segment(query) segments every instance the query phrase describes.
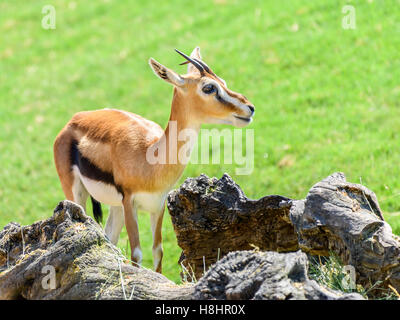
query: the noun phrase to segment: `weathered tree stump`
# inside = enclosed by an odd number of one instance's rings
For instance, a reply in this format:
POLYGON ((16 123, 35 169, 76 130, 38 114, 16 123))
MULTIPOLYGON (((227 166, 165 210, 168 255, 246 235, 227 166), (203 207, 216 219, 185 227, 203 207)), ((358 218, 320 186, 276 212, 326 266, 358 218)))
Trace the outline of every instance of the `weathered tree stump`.
POLYGON ((57 208, 53 216, 46 220, 40 221, 30 226, 22 227, 15 223, 8 224, 0 233, 0 299, 176 299, 190 299, 193 291, 193 285, 177 285, 163 276, 148 269, 140 268, 124 263, 125 259, 116 247, 106 239, 100 226, 84 213, 81 207, 69 201, 62 201, 57 208), (51 279, 47 284, 47 280, 53 267, 55 272, 55 288, 51 288, 51 279))
POLYGON ((400 292, 400 243, 397 236, 393 235, 390 227, 384 220, 375 194, 364 186, 347 182, 343 174, 335 173, 311 188, 305 200, 293 200, 279 196, 267 196, 257 200, 248 199, 238 185, 226 174, 220 179, 211 179, 204 175, 194 179, 187 179, 179 189, 171 192, 168 198, 168 207, 177 237, 178 243, 183 250, 180 261, 188 270, 193 270, 198 279, 210 266, 229 252, 237 250, 247 250, 253 246, 266 250, 289 252, 300 249, 308 254, 327 256, 331 253, 337 254, 344 264, 353 266, 357 274, 357 282, 367 288, 380 282, 379 288, 386 287, 390 284, 400 292))
POLYGON ((289 213, 291 206, 291 200, 281 196, 267 196, 257 200, 247 199, 240 187, 225 173, 221 179, 212 178, 202 175, 194 179, 188 178, 178 190, 172 191, 169 195, 167 203, 179 245, 184 250, 180 262, 199 279, 208 267, 229 252, 239 250, 249 250, 255 247, 264 250, 283 252, 295 251, 299 249, 297 235, 289 217, 289 213))

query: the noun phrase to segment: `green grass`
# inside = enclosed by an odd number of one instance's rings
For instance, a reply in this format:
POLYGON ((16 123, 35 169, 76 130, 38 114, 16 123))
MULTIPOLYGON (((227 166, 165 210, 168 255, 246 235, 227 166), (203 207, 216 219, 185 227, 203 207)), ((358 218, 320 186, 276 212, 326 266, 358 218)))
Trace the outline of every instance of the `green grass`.
POLYGON ((358 293, 364 296, 364 298, 368 298, 367 293, 362 286, 356 284, 351 278, 349 273, 345 271, 344 266, 340 259, 335 255, 333 254, 326 258, 324 257, 314 257, 310 260, 309 269, 309 277, 325 287, 331 288, 331 289, 345 293, 358 293))
POLYGON ((310 278, 316 281, 322 286, 344 293, 357 293, 366 298, 389 300, 398 300, 396 293, 389 288, 385 289, 380 288, 381 282, 371 283, 370 287, 367 289, 353 281, 357 281, 354 278, 352 281, 349 271, 345 269, 345 266, 338 256, 333 253, 331 253, 329 257, 312 257, 310 261, 308 273, 310 278))
MULTIPOLYGON (((55 136, 75 112, 108 107, 120 108, 140 114, 165 126, 169 116, 172 88, 154 76, 146 62, 150 56, 181 73, 186 70, 178 65, 182 60, 172 49, 177 48, 188 53, 197 45, 201 47, 204 60, 226 81, 231 89, 245 94, 256 106, 255 118, 250 127, 255 129, 255 168, 250 176, 234 176, 235 165, 189 165, 178 185, 187 177, 202 174, 219 177, 226 171, 240 184, 249 197, 257 198, 267 194, 279 194, 294 198, 303 198, 313 184, 335 171, 344 171, 351 182, 362 182, 375 192, 395 232, 400 233, 400 218, 388 213, 400 211, 400 132, 400 36, 400 2, 395 0, 349 1, 320 0, 316 1, 231 1, 227 0, 150 2, 140 1, 41 1, 0 1, 0 228, 12 220, 26 225, 49 216, 57 203, 64 198, 53 163, 52 146, 55 136), (53 4, 57 11, 57 30, 41 29, 42 7, 46 4, 53 4), (349 3, 356 7, 357 30, 342 30, 342 6, 349 3)), ((169 278, 179 281, 177 261, 180 253, 168 214, 166 213, 163 226, 164 246, 164 271, 169 278)), ((145 266, 151 267, 151 234, 148 214, 140 214, 140 227, 145 266)), ((118 246, 126 248, 127 237, 124 230, 118 246)))

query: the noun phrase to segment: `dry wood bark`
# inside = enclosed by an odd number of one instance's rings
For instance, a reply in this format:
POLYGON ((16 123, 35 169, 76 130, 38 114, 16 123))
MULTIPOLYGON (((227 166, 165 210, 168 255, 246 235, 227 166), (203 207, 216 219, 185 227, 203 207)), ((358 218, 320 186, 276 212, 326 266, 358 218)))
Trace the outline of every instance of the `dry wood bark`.
POLYGON ((127 263, 121 253, 105 237, 103 232, 98 224, 84 213, 81 207, 69 201, 62 201, 51 218, 23 227, 15 223, 8 224, 0 233, 0 299, 189 299, 193 291, 193 285, 177 285, 163 276, 150 270, 133 266, 127 263), (56 286, 53 290, 46 281, 48 274, 48 265, 55 270, 56 286))
POLYGON ((252 299, 259 300, 360 300, 365 299, 360 295, 355 293, 345 294, 322 287, 316 281, 308 279, 308 260, 306 255, 300 251, 289 253, 280 253, 268 251, 236 251, 228 254, 221 260, 212 266, 196 285, 194 295, 195 299, 244 300, 252 299))
POLYGON ((8 224, 0 233, 0 299, 233 299, 363 299, 358 295, 345 295, 327 289, 308 279, 306 273, 308 261, 305 255, 299 252, 286 255, 273 252, 240 251, 232 253, 218 263, 196 284, 177 285, 161 275, 150 270, 133 266, 125 261, 119 250, 108 241, 97 223, 85 214, 80 206, 68 201, 62 201, 51 218, 23 227, 15 223, 8 224), (46 280, 49 266, 54 269, 55 283, 53 289, 46 280))
POLYGON ((308 254, 327 256, 332 253, 338 255, 344 264, 354 266, 358 282, 368 289, 372 285, 377 285, 377 289, 391 285, 400 292, 400 244, 399 239, 384 220, 375 194, 364 186, 347 182, 343 173, 335 173, 313 186, 304 200, 293 200, 279 196, 267 196, 257 200, 248 199, 238 185, 226 173, 220 180, 202 175, 194 179, 187 179, 178 190, 171 192, 168 198, 168 207, 177 237, 178 243, 183 251, 179 262, 189 270, 193 269, 196 277, 200 278, 210 266, 230 251, 250 249, 253 245, 263 250, 271 250, 281 252, 291 252, 300 249, 308 254))
POLYGON ((343 173, 335 173, 313 186, 304 201, 295 201, 290 211, 290 217, 298 234, 300 250, 313 255, 328 255, 332 252, 339 256, 344 264, 353 266, 357 274, 357 281, 367 289, 376 284, 381 283, 371 294, 379 295, 379 289, 391 285, 399 291, 400 287, 400 244, 399 237, 393 234, 390 225, 385 222, 375 194, 363 185, 348 183, 343 173))
POLYGON ((0 233, 0 299, 251 299, 361 299, 360 295, 344 295, 327 289, 308 279, 306 253, 312 255, 328 255, 333 251, 347 264, 354 266, 357 273, 357 281, 366 287, 380 280, 380 288, 390 285, 400 291, 399 241, 383 218, 375 194, 363 186, 347 182, 343 174, 336 173, 313 186, 305 200, 293 200, 279 196, 267 196, 257 200, 250 200, 227 174, 220 179, 210 179, 203 175, 195 179, 187 179, 181 188, 169 194, 168 205, 179 244, 183 250, 181 260, 184 265, 193 267, 199 280, 196 284, 177 285, 161 275, 147 269, 133 266, 127 262, 118 249, 108 241, 99 225, 84 213, 81 207, 69 201, 61 201, 51 218, 23 227, 15 223, 9 223, 0 233), (55 288, 48 288, 43 283, 49 266, 55 269, 55 288), (202 278, 203 267, 208 271, 202 278))
POLYGON ((198 280, 208 267, 229 252, 239 250, 247 250, 257 247, 262 250, 268 250, 281 252, 296 251, 298 247, 297 235, 289 218, 289 212, 291 205, 291 200, 281 196, 267 196, 257 200, 249 200, 240 188, 226 173, 220 180, 202 175, 194 179, 188 178, 179 189, 171 192, 168 198, 168 206, 179 245, 183 250, 181 261, 189 271, 193 271, 198 280))

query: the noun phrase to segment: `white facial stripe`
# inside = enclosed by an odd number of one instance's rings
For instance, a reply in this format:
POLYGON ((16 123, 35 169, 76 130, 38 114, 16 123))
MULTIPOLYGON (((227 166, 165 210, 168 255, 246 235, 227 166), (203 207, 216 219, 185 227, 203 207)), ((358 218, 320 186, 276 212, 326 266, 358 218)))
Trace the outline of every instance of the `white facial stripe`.
POLYGON ((227 86, 226 81, 223 79, 217 76, 218 79, 223 83, 226 88, 227 86))
POLYGON ((217 87, 219 95, 220 95, 222 99, 232 104, 241 109, 244 113, 248 113, 250 111, 249 110, 246 104, 244 104, 240 101, 234 97, 230 96, 222 87, 218 82, 212 80, 208 83, 211 83, 217 87))

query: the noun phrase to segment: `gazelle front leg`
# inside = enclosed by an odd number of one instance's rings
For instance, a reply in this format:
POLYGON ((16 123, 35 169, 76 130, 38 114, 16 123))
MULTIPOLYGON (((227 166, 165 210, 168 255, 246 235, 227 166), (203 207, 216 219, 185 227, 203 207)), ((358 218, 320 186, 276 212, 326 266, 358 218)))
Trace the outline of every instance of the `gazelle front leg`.
POLYGON ((105 232, 107 236, 114 245, 117 245, 119 237, 119 236, 124 225, 124 216, 123 207, 121 206, 111 206, 109 216, 106 223, 105 232))
POLYGON ((162 273, 162 259, 163 255, 162 240, 162 224, 165 206, 165 204, 160 211, 150 214, 151 222, 151 226, 153 237, 153 245, 152 249, 153 257, 154 270, 157 272, 162 273))
POLYGON ((132 196, 124 196, 123 203, 124 215, 126 228, 130 244, 131 252, 131 261, 140 266, 142 261, 142 254, 139 237, 138 220, 137 213, 137 209, 135 205, 132 200, 132 196))

